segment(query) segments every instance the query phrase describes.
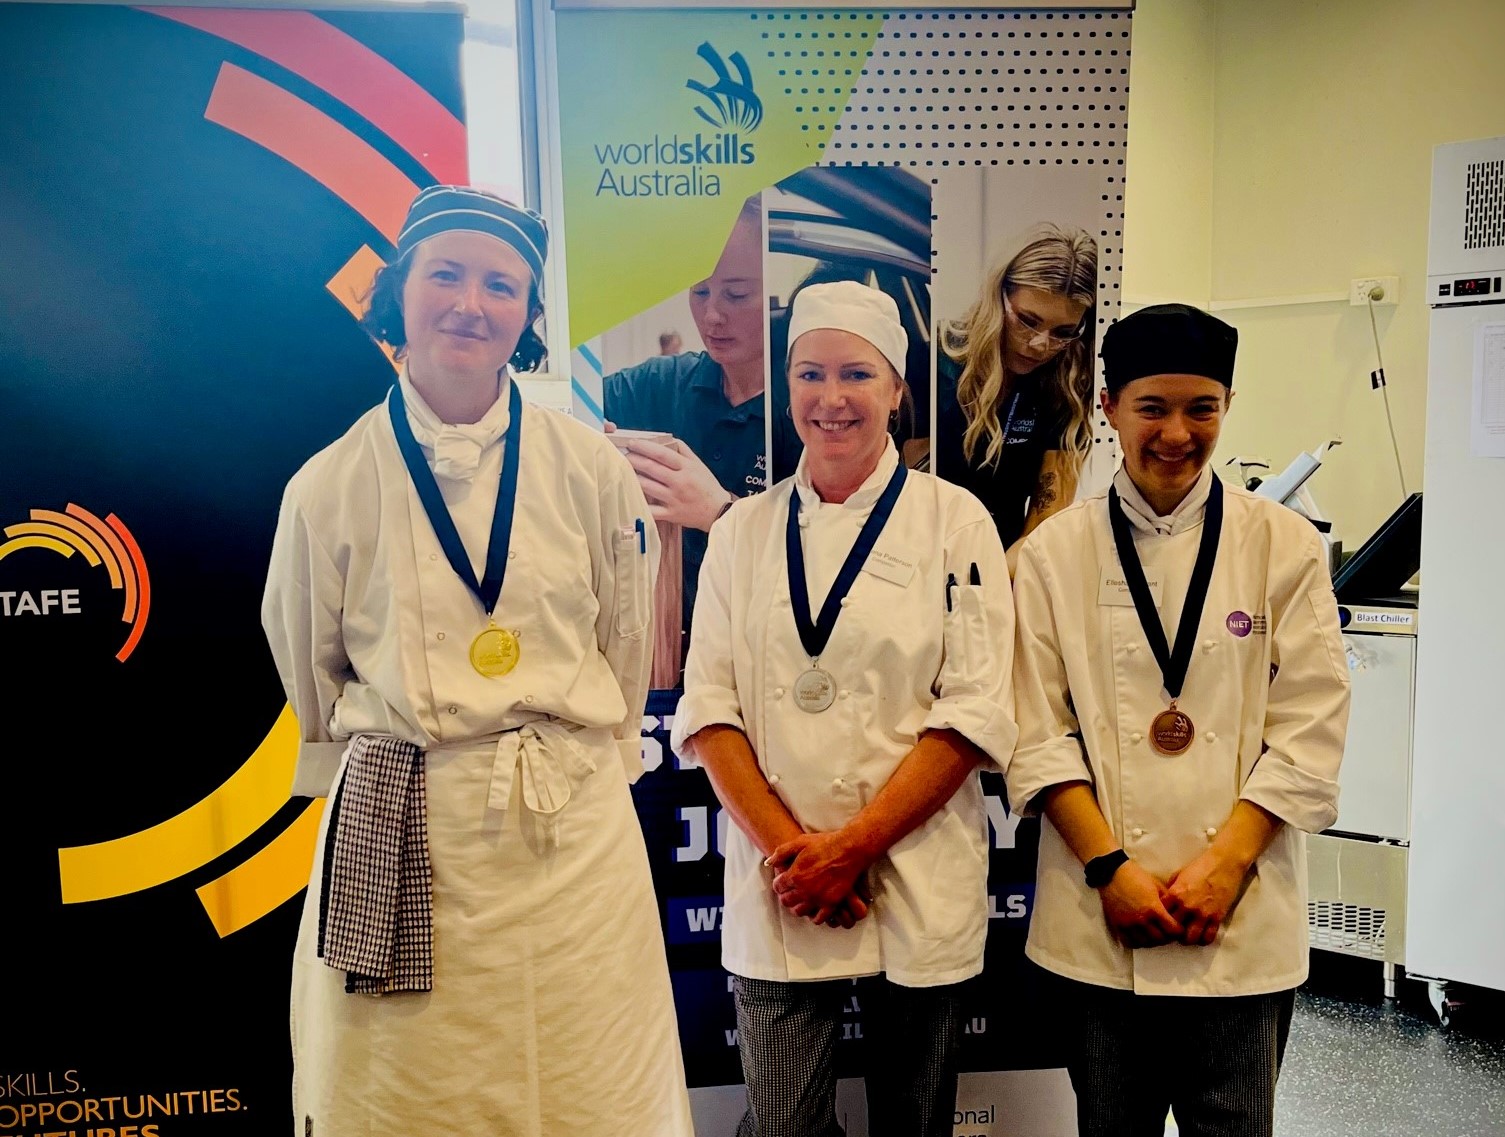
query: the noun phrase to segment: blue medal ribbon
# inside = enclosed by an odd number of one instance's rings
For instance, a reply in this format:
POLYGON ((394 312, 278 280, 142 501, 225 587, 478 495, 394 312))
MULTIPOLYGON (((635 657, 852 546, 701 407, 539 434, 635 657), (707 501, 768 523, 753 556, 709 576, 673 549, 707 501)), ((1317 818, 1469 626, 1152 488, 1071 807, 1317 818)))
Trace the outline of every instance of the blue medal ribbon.
POLYGON ((483 579, 477 581, 472 564, 443 498, 436 479, 408 422, 400 383, 393 386, 388 399, 389 415, 397 442, 409 474, 433 529, 452 568, 478 599, 489 617, 493 613, 501 592, 506 570, 516 502, 520 454, 522 403, 517 385, 509 379, 509 424, 504 436, 504 450, 498 495, 494 511, 483 579))
POLYGON ((802 645, 811 659, 818 659, 829 641, 840 612, 841 602, 847 595, 893 511, 903 486, 907 471, 901 460, 862 528, 836 578, 816 620, 812 621, 803 552, 799 529, 800 495, 797 486, 792 487, 786 533, 786 558, 792 610, 802 645))
POLYGON ((1219 545, 1223 518, 1222 482, 1214 475, 1206 505, 1200 542, 1173 648, 1168 644, 1158 611, 1134 543, 1131 527, 1115 488, 1110 488, 1108 499, 1109 518, 1121 566, 1142 628, 1162 673, 1165 689, 1174 703, 1183 688, 1208 592, 1219 545))

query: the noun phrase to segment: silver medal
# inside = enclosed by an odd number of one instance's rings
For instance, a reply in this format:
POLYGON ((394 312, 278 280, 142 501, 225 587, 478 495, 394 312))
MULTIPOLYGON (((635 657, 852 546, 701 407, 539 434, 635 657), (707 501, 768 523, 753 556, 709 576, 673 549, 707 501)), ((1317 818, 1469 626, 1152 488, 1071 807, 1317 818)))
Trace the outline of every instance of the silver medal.
POLYGON ((833 677, 826 671, 817 667, 813 667, 799 675, 793 686, 793 694, 794 700, 799 709, 808 713, 820 713, 827 709, 834 703, 836 696, 836 689, 833 677))

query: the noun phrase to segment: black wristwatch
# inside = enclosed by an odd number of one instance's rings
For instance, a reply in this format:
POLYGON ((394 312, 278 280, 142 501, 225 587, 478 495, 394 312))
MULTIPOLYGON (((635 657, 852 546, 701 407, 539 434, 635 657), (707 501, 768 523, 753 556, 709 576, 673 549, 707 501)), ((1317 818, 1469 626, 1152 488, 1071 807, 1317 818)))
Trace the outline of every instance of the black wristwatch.
POLYGON ((1084 875, 1086 884, 1093 889, 1101 888, 1110 883, 1120 866, 1130 859, 1128 854, 1122 848, 1092 859, 1085 864, 1084 875))

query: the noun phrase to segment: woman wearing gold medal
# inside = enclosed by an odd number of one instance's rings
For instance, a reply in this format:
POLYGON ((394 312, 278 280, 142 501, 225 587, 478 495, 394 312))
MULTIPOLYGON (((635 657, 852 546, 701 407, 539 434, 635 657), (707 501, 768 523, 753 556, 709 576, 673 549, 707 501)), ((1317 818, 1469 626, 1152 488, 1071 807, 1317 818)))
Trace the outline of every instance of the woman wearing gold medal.
POLYGON ((559 414, 522 403, 510 367, 535 368, 544 352, 534 332, 548 234, 538 216, 473 188, 440 186, 423 191, 410 207, 392 264, 378 274, 363 325, 401 359, 401 375, 387 398, 305 466, 288 484, 272 554, 262 622, 302 734, 293 793, 329 797, 295 953, 292 989, 295 1133, 332 1137, 400 1137, 423 1132, 613 1135, 628 1132, 690 1137, 692 1131, 656 902, 628 783, 640 772, 640 725, 651 654, 649 607, 659 548, 647 505, 630 468, 605 438, 559 414))
POLYGON ((871 1135, 950 1135, 961 1027, 956 985, 981 971, 987 922, 985 815, 977 768, 1006 761, 1015 737, 1008 687, 1013 616, 1007 569, 995 526, 980 502, 959 487, 902 466, 888 430, 902 399, 906 338, 894 300, 878 290, 846 280, 801 289, 792 310, 789 337, 790 413, 805 449, 795 474, 764 494, 737 502, 711 532, 694 614, 692 644, 673 733, 675 751, 703 765, 735 824, 727 833, 722 964, 733 973, 739 1044, 750 1103, 739 1137, 833 1137, 836 1133, 833 1051, 853 979, 859 976, 871 1135))

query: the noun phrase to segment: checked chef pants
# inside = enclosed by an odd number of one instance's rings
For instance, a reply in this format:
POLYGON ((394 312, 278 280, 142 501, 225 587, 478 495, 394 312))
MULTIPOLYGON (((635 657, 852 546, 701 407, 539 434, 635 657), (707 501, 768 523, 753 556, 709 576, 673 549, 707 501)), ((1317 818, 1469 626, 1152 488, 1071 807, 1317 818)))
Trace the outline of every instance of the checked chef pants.
POLYGON ((1294 991, 1228 997, 1153 996, 1062 980, 1066 992, 1068 1069, 1077 1098, 1079 1137, 1161 1137, 1168 1112, 1173 1112, 1181 1137, 1269 1137, 1273 1133, 1275 1088, 1293 1013, 1294 991))
POLYGON ((843 1132, 836 1119, 836 1043, 845 1025, 860 1018, 870 1137, 950 1137, 956 1098, 958 1051, 962 1028, 960 985, 908 989, 880 978, 789 983, 737 977, 733 978, 740 1054, 748 1096, 748 1111, 738 1127, 737 1137, 839 1137, 843 1132), (855 995, 859 1013, 846 1013, 855 995))

